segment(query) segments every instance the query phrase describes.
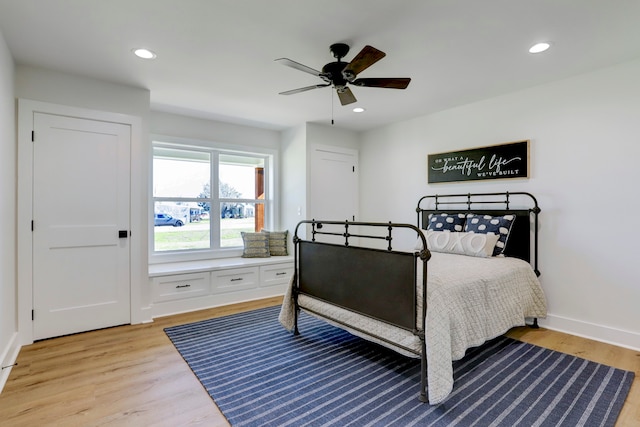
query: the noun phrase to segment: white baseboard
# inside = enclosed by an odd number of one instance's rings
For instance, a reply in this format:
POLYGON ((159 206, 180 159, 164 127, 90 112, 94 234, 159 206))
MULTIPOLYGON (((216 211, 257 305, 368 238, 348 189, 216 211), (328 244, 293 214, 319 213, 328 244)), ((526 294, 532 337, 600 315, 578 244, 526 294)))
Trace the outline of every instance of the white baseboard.
POLYGON ((578 320, 552 314, 548 314, 545 319, 539 319, 540 326, 553 330, 570 334, 626 348, 640 352, 640 333, 636 332, 619 329, 578 320))
POLYGON ((18 338, 18 334, 16 331, 12 336, 7 345, 0 354, 0 360, 2 368, 0 374, 0 393, 1 393, 7 381, 12 368, 16 362, 21 347, 18 338))
POLYGON ((151 305, 144 307, 140 310, 140 323, 144 324, 147 323, 152 323, 153 321, 153 313, 151 305))

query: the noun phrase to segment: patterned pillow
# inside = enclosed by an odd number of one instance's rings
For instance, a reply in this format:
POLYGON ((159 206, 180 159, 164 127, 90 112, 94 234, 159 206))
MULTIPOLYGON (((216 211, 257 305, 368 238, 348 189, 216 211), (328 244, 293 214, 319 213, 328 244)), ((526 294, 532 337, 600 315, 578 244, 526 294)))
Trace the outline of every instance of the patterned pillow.
POLYGON ((287 247, 287 242, 288 230, 282 231, 269 231, 262 228, 262 233, 268 234, 269 238, 269 250, 271 256, 288 256, 287 247))
POLYGON ((242 257, 251 258, 270 257, 269 240, 269 236, 265 233, 261 233, 241 232, 244 245, 244 249, 242 257))
POLYGON ((468 214, 465 226, 465 232, 471 232, 489 234, 489 233, 498 235, 499 237, 494 250, 493 256, 502 255, 507 243, 512 226, 515 220, 515 215, 506 215, 498 217, 494 217, 489 215, 484 215, 468 214))
POLYGON ((440 214, 429 214, 428 221, 429 219, 427 230, 442 231, 448 231, 459 232, 463 231, 466 219, 466 214, 461 213, 453 214, 442 213, 440 214))

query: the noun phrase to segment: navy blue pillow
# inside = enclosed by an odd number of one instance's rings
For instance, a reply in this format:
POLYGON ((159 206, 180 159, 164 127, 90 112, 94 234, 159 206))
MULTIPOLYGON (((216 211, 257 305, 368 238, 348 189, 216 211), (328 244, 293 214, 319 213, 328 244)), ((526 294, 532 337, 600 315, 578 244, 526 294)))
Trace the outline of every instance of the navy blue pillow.
POLYGON ((440 231, 446 231, 461 232, 463 231, 466 219, 466 214, 461 213, 457 214, 452 214, 443 213, 439 214, 429 214, 429 221, 428 225, 427 230, 440 231))
POLYGON ((515 220, 515 215, 507 215, 496 217, 488 215, 484 215, 468 214, 465 225, 465 231, 469 232, 482 233, 486 234, 490 233, 497 234, 499 237, 493 252, 493 256, 502 254, 506 246, 513 223, 515 220))

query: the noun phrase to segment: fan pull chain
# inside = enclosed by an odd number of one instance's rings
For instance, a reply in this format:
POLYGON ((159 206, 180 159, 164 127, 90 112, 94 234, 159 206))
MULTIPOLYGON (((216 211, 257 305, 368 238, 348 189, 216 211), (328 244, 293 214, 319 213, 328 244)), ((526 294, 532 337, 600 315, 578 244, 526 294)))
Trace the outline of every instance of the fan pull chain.
POLYGON ((332 95, 331 104, 331 124, 333 127, 334 123, 334 92, 332 89, 331 93, 332 95))

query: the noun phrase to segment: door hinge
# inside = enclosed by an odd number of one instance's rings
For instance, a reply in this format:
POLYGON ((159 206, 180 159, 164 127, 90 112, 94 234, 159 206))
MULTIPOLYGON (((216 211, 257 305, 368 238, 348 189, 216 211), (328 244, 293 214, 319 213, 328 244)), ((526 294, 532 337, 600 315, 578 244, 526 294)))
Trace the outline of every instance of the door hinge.
POLYGON ((31 135, 31 139, 33 143, 35 140, 35 133, 32 129, 31 135))
POLYGON ((352 166, 352 172, 355 172, 355 166, 352 166))
POLYGON ((34 231, 34 222, 32 219, 31 224, 31 231, 34 231))
POLYGON ((35 319, 35 314, 33 308, 31 313, 32 321, 35 319))

